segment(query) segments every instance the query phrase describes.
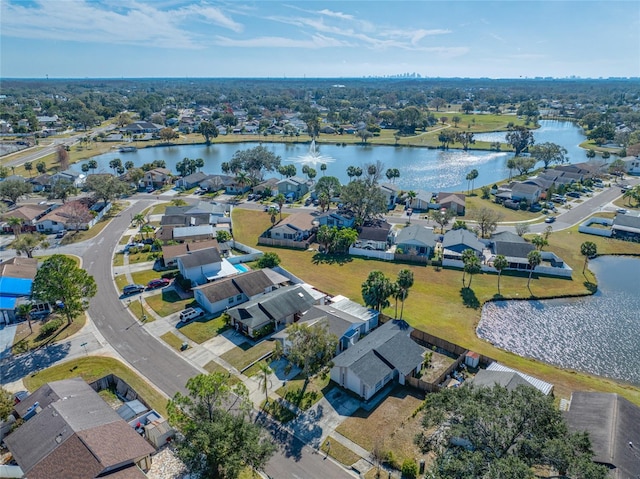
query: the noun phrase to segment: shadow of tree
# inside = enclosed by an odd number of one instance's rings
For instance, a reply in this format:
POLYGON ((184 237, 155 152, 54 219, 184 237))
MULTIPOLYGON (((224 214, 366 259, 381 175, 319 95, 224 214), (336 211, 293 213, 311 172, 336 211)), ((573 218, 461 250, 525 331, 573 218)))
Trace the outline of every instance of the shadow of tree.
POLYGON ((493 295, 493 299, 497 300, 501 300, 504 299, 504 296, 499 293, 497 293, 493 295))
POLYGON ((347 255, 332 254, 316 253, 313 257, 313 264, 334 264, 343 265, 352 262, 351 256, 347 255))
POLYGON ((588 291, 593 294, 596 292, 597 292, 597 284, 593 283, 589 281, 584 281, 583 284, 588 291))
POLYGON ((477 309, 480 307, 480 303, 474 292, 470 287, 464 287, 460 289, 460 294, 464 305, 469 308, 477 309))

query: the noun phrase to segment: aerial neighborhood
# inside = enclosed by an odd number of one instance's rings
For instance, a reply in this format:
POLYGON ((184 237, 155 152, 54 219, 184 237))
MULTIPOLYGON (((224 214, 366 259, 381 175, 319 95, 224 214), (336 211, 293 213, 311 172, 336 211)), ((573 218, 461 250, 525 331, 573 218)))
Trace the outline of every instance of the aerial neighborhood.
POLYGON ((571 96, 560 81, 435 79, 409 78, 402 85, 385 78, 362 83, 345 80, 209 80, 162 82, 153 79, 74 82, 3 80, 0 161, 0 477, 50 478, 319 477, 405 478, 504 477, 632 478, 640 471, 640 368, 636 289, 640 250, 640 89, 632 81, 574 80, 571 96), (606 102, 613 95, 622 100, 614 109, 606 102), (520 96, 523 85, 536 94, 520 96), (70 106, 82 101, 81 113, 70 106))

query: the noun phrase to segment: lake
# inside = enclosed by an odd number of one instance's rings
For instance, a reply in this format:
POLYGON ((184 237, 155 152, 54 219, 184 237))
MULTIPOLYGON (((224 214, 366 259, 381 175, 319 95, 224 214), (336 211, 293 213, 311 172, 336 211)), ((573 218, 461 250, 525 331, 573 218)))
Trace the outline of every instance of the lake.
POLYGON ((562 367, 586 372, 640 385, 640 298, 638 286, 640 258, 620 256, 603 256, 590 261, 589 267, 596 274, 599 284, 597 294, 580 298, 533 301, 500 301, 488 303, 483 307, 481 320, 477 329, 478 336, 499 347, 525 357, 530 357, 562 367))
MULTIPOLYGON (((461 191, 467 188, 466 175, 474 168, 480 173, 474 185, 492 184, 510 176, 505 162, 512 157, 513 153, 499 152, 450 150, 446 151, 412 147, 358 145, 338 146, 334 144, 323 144, 318 147, 320 155, 330 157, 332 161, 324 161, 327 165, 326 174, 338 177, 343 184, 349 180, 346 171, 348 166, 360 166, 381 161, 386 168, 398 168, 402 175, 395 183, 403 190, 420 189, 432 192, 443 191, 461 191)), ((98 162, 98 171, 110 172, 109 161, 119 157, 123 163, 130 160, 137 166, 157 160, 164 160, 170 170, 176 172, 175 165, 184 158, 203 158, 205 162, 204 173, 221 174, 221 164, 229 160, 237 150, 248 149, 259 145, 256 143, 234 143, 236 144, 191 145, 150 148, 143 148, 131 153, 112 152, 94 157, 98 162)), ((570 122, 541 121, 541 128, 534 132, 536 142, 552 141, 570 150, 570 161, 574 163, 586 161, 585 152, 576 146, 585 139, 581 129, 570 122)), ((309 144, 264 143, 264 147, 282 158, 282 164, 295 163, 301 176, 302 162, 298 159, 309 151, 309 144)), ((320 177, 321 173, 318 164, 314 166, 320 177)), ((506 133, 498 133, 498 137, 503 140, 506 133)), ((80 172, 80 164, 76 164, 73 168, 80 172)))

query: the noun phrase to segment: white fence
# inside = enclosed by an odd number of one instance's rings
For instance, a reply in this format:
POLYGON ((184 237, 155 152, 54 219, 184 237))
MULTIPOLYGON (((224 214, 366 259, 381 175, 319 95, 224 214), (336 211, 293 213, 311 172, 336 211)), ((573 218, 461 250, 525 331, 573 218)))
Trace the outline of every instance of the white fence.
POLYGON ((246 262, 254 261, 260 258, 264 253, 261 251, 238 242, 234 240, 230 240, 229 243, 233 248, 243 252, 246 254, 228 257, 228 261, 232 264, 236 264, 246 262))
POLYGON ((105 205, 91 221, 87 223, 88 229, 92 228, 96 223, 102 219, 107 212, 112 208, 112 203, 110 202, 105 205))
POLYGON ((611 237, 613 233, 611 227, 614 221, 611 219, 599 217, 593 217, 588 219, 584 222, 580 224, 579 229, 578 227, 579 232, 589 234, 606 237, 611 237), (590 224, 596 224, 609 227, 609 229, 597 228, 591 227, 590 224))
POLYGON ((394 260, 394 253, 384 251, 372 250, 357 248, 352 245, 349 249, 349 254, 351 255, 362 256, 370 258, 374 258, 382 260, 390 261, 394 260))
MULTIPOLYGON (((548 266, 540 265, 535 268, 534 273, 552 276, 567 277, 571 278, 573 270, 562 260, 553 253, 544 251, 540 253, 543 260, 560 264, 559 266, 548 266)), ((464 269, 464 263, 460 260, 448 259, 444 258, 443 261, 443 267, 450 267, 460 269, 464 269)), ((482 272, 489 273, 493 273, 497 274, 497 270, 491 266, 482 264, 481 268, 482 272)), ((521 271, 526 274, 528 274, 528 270, 513 269, 509 267, 508 271, 521 271)))

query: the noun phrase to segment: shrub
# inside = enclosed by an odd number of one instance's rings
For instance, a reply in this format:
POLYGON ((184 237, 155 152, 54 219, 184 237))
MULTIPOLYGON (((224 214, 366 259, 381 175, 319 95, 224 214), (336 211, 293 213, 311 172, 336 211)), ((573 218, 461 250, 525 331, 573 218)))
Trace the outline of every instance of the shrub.
POLYGON ((137 254, 139 252, 139 248, 134 246, 133 246, 129 248, 129 254, 132 255, 137 254))
POLYGON ((409 479, 413 479, 417 478, 418 474, 418 465, 414 460, 410 459, 406 459, 403 463, 401 468, 402 476, 409 479))
POLYGON ((145 244, 142 248, 142 252, 143 252, 147 253, 151 251, 152 246, 148 244, 145 244))
POLYGON ((175 277, 179 274, 179 270, 173 270, 175 271, 170 271, 166 272, 161 275, 162 278, 166 278, 170 279, 177 278, 175 277))
POLYGON ((46 323, 41 327, 38 339, 43 339, 49 337, 63 325, 63 318, 56 318, 58 319, 51 320, 46 323))
POLYGON ((269 253, 265 253, 258 261, 257 264, 259 268, 272 268, 279 265, 281 261, 279 257, 276 253, 269 253))

